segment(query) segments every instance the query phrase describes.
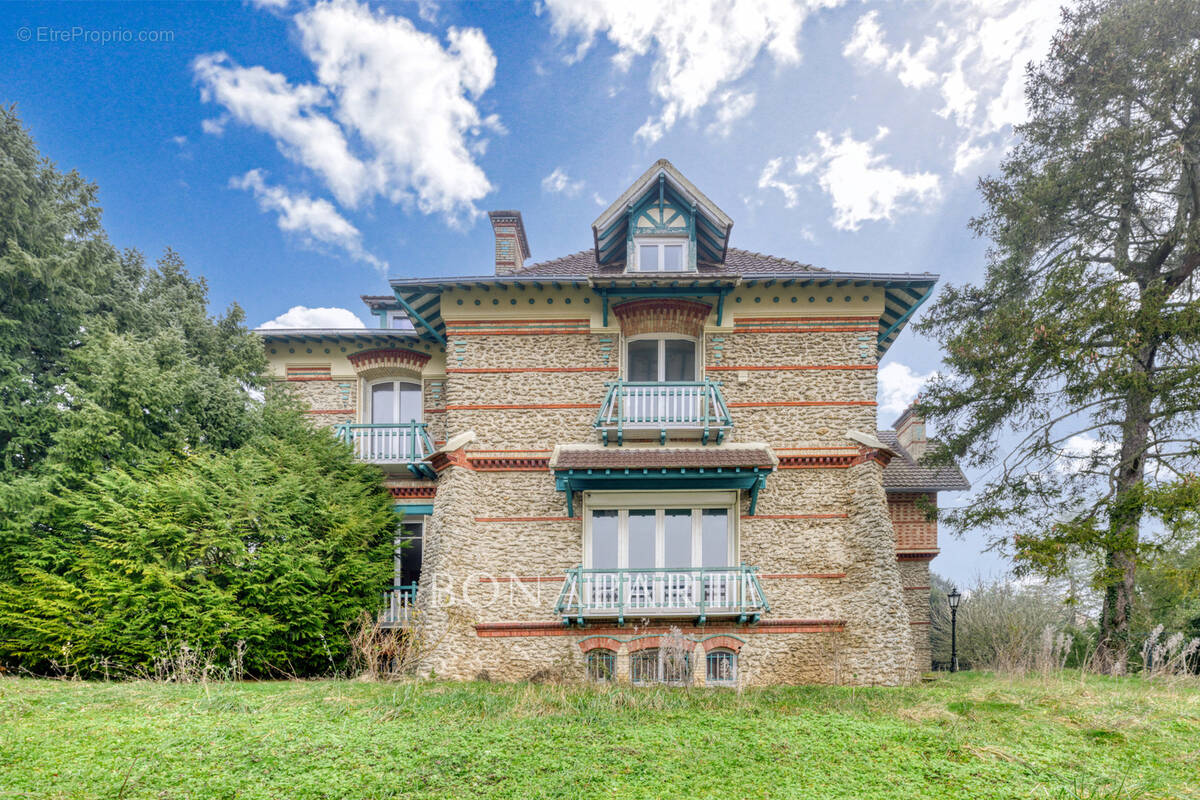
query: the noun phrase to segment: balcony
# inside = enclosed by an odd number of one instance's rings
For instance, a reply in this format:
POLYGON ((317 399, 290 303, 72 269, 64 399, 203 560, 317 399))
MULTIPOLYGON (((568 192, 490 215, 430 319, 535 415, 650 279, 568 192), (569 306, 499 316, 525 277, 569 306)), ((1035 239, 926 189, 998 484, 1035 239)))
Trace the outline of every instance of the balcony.
POLYGON ((384 466, 406 468, 418 477, 436 477, 434 470, 423 460, 435 449, 428 435, 426 423, 413 421, 404 423, 340 424, 335 428, 335 437, 352 447, 357 459, 384 466))
POLYGON ((417 587, 413 585, 395 586, 383 593, 383 607, 379 616, 379 627, 384 628, 396 628, 405 627, 410 620, 417 587))
POLYGON ((712 440, 719 444, 733 424, 718 382, 709 380, 686 382, 634 382, 621 380, 609 383, 606 398, 594 423, 606 446, 613 437, 619 446, 626 439, 657 439, 664 445, 669 435, 676 438, 698 438, 703 445, 712 440))
POLYGON ((694 618, 702 625, 709 617, 736 618, 738 622, 757 622, 762 613, 769 611, 769 605, 757 577, 757 569, 744 565, 733 567, 646 569, 586 569, 578 567, 569 571, 555 609, 565 624, 582 624, 589 619, 616 619, 620 625, 627 619, 658 618, 694 618))

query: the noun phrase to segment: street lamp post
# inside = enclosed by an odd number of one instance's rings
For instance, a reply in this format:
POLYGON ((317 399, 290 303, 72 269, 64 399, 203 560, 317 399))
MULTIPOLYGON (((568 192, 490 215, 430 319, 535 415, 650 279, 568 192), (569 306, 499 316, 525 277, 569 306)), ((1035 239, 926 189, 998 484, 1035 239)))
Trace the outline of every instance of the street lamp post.
POLYGON ((951 655, 950 670, 953 674, 958 671, 957 645, 956 638, 956 623, 957 609, 961 598, 962 597, 955 586, 948 594, 947 597, 951 613, 951 632, 952 636, 951 645, 951 655))

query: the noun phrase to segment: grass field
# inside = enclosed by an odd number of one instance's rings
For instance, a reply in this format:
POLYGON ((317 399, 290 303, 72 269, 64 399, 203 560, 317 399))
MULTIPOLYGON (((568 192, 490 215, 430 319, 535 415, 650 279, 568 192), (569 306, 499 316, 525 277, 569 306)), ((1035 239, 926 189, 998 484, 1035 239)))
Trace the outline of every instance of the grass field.
POLYGON ((1014 679, 962 674, 903 689, 783 688, 736 692, 724 691, 437 683, 387 684, 341 681, 189 685, 64 682, 0 678, 0 796, 7 798, 249 798, 534 797, 1057 798, 1200 797, 1200 684, 1164 684, 1076 676, 1014 679))

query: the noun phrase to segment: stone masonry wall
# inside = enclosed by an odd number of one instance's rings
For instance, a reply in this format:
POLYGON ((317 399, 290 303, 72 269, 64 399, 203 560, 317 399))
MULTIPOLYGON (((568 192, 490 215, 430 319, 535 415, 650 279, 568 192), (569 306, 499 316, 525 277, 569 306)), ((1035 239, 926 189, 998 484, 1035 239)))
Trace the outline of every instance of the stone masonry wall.
POLYGON ((899 562, 899 568, 903 585, 905 600, 909 616, 914 648, 918 669, 927 670, 931 668, 930 622, 931 613, 930 604, 930 565, 928 560, 904 560, 899 562))

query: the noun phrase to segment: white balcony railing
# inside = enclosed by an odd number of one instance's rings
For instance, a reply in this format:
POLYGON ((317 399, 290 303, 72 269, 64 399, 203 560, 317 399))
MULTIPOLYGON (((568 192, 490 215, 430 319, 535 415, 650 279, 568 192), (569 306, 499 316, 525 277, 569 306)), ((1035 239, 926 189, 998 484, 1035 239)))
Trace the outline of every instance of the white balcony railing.
POLYGON ((605 444, 609 443, 610 435, 614 433, 618 445, 628 436, 656 435, 664 444, 669 433, 690 434, 700 438, 705 444, 713 437, 719 444, 733 423, 720 390, 720 383, 715 381, 669 382, 632 382, 623 380, 609 383, 609 390, 593 426, 600 431, 605 444))
POLYGON ((409 623, 416 592, 416 585, 407 585, 405 586, 393 586, 391 590, 383 592, 383 608, 380 613, 379 622, 380 626, 386 628, 403 627, 409 623))
POLYGON ((407 466, 415 473, 424 474, 431 469, 422 461, 435 449, 428 435, 426 423, 413 421, 404 423, 382 423, 360 424, 344 423, 336 427, 335 435, 353 448, 355 456, 361 460, 383 465, 398 465, 407 466))
POLYGON ((555 610, 568 624, 573 621, 581 623, 587 618, 616 618, 621 622, 628 618, 671 617, 697 617, 702 621, 709 616, 738 617, 740 621, 755 620, 770 608, 756 575, 756 569, 743 565, 731 567, 652 569, 586 569, 579 567, 569 571, 555 610))

